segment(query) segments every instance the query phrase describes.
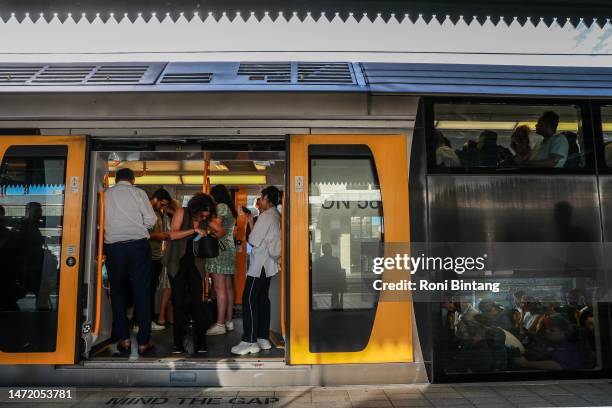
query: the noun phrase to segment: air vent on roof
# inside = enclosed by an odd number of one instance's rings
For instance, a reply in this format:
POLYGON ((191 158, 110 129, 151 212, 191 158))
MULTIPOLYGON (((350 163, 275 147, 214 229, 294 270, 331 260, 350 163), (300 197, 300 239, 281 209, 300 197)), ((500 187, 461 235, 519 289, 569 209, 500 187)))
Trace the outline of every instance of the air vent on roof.
POLYGON ((291 83, 291 63, 241 63, 238 71, 238 75, 244 75, 248 76, 248 79, 252 81, 264 81, 268 83, 291 83))
POLYGON ((102 65, 84 82, 89 83, 107 83, 111 82, 118 83, 139 83, 149 67, 148 65, 102 65))
POLYGON ((35 66, 12 66, 0 66, 0 84, 13 83, 17 84, 24 83, 27 81, 43 68, 43 65, 35 66))
POLYGON ((298 63, 298 83, 354 83, 354 81, 348 63, 298 63))
POLYGON ((213 73, 169 73, 164 75, 160 82, 162 84, 206 84, 211 82, 213 73))
POLYGON ((0 84, 49 85, 116 84, 140 84, 147 74, 155 76, 154 69, 149 73, 150 68, 156 65, 127 65, 119 64, 115 65, 77 64, 24 65, 0 65, 0 84))
POLYGON ((63 84, 82 83, 95 67, 95 65, 57 65, 59 66, 51 65, 47 66, 30 81, 31 83, 48 84, 63 84))

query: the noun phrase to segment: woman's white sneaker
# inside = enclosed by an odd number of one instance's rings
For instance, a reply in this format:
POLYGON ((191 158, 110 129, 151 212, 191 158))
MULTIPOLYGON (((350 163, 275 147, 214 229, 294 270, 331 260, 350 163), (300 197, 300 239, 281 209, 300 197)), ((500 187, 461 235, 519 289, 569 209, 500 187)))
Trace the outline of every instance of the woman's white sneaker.
POLYGON ((224 334, 226 333, 226 329, 225 325, 220 325, 222 324, 215 323, 214 325, 209 328, 206 332, 207 335, 219 335, 224 334))
POLYGON ((229 332, 230 332, 234 330, 234 325, 233 321, 228 321, 225 323, 226 331, 229 332))
POLYGON ((260 352, 260 348, 258 344, 259 343, 250 343, 242 341, 237 345, 233 347, 232 346, 231 352, 234 354, 240 355, 253 354, 260 352))
POLYGON ((258 346, 263 350, 268 350, 272 348, 272 344, 271 343, 268 339, 258 338, 257 341, 258 346))

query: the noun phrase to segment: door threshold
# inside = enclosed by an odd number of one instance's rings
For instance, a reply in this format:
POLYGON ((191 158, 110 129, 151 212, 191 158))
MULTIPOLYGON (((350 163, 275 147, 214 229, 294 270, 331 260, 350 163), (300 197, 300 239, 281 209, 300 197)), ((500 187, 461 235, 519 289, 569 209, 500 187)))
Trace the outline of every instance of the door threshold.
POLYGON ((106 359, 102 360, 100 359, 85 361, 78 365, 61 367, 64 368, 83 368, 120 369, 141 368, 162 369, 219 369, 228 368, 232 369, 265 368, 275 369, 289 367, 283 358, 262 358, 252 357, 205 359, 198 359, 170 358, 147 358, 115 360, 106 359))

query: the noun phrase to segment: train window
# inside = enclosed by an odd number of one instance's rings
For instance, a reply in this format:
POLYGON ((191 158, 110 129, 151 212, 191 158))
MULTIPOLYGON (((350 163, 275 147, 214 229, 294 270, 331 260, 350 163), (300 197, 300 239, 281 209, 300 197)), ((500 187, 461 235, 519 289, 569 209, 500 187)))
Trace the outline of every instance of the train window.
POLYGON ((583 137, 580 107, 573 105, 532 105, 500 103, 435 103, 434 108, 434 128, 430 143, 430 167, 435 169, 454 168, 469 170, 506 170, 522 168, 536 169, 540 168, 577 169, 585 167, 586 153, 583 137))
MULTIPOLYGON (((448 375, 511 372, 577 370, 600 370, 601 359, 598 335, 597 305, 595 294, 597 287, 593 279, 563 277, 525 278, 495 279, 500 285, 500 292, 464 290, 453 292, 453 298, 441 305, 440 315, 442 323, 436 346, 437 364, 443 374, 448 375)), ((487 278, 476 281, 487 282, 487 278)))
POLYGON ((373 258, 381 255, 384 232, 381 192, 372 154, 367 146, 318 146, 309 147, 310 171, 309 200, 309 220, 311 264, 310 307, 310 352, 357 351, 363 350, 368 342, 372 328, 378 296, 372 288, 373 275, 370 268, 373 258))
POLYGON ((0 263, 2 272, 0 276, 0 325, 3 331, 0 342, 0 350, 4 352, 55 352, 57 332, 59 267, 64 203, 67 146, 34 146, 22 147, 16 146, 8 149, 0 166, 0 263))
POLYGON ((612 106, 608 105, 609 106, 602 106, 601 109, 602 126, 603 134, 604 150, 606 166, 608 168, 612 167, 612 106))

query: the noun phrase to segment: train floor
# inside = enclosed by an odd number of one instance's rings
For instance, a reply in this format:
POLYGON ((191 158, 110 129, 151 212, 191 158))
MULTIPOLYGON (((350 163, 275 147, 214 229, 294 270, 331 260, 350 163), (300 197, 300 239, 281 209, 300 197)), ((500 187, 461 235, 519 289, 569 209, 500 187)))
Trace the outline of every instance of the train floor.
POLYGON ((97 361, 112 361, 114 362, 123 360, 134 361, 157 361, 161 360, 184 361, 191 361, 196 360, 200 362, 233 359, 237 360, 242 359, 263 359, 284 360, 285 352, 283 345, 276 341, 276 336, 270 336, 274 347, 270 350, 262 350, 260 353, 243 356, 236 356, 231 353, 231 348, 241 341, 242 329, 242 318, 234 319, 235 330, 222 335, 207 336, 207 352, 193 356, 185 354, 172 354, 173 336, 172 325, 167 325, 164 330, 152 331, 152 338, 155 348, 145 356, 140 356, 137 351, 136 333, 132 332, 132 349, 129 357, 119 354, 115 344, 110 344, 93 354, 92 360, 97 361))

